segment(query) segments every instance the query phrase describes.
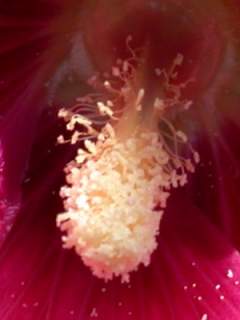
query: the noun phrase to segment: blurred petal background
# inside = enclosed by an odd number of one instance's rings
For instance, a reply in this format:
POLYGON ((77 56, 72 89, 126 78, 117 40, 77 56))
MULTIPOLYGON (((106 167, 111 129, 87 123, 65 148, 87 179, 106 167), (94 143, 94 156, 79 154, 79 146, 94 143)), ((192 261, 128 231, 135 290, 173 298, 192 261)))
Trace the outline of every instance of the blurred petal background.
MULTIPOLYGON (((160 320, 240 320, 240 289, 239 222, 240 202, 238 194, 240 179, 239 103, 240 99, 239 74, 239 32, 240 4, 238 0, 204 1, 189 0, 147 1, 140 0, 118 1, 102 1, 50 0, 0 1, 0 192, 1 196, 0 203, 0 318, 4 320, 62 320, 109 319, 160 320), (187 187, 172 194, 161 226, 158 249, 154 254, 149 268, 141 268, 131 276, 131 283, 123 286, 118 279, 107 284, 95 278, 74 253, 62 249, 60 235, 55 226, 55 217, 62 209, 58 191, 64 181, 63 167, 74 156, 75 150, 68 146, 56 146, 56 138, 63 128, 56 115, 57 108, 71 104, 76 97, 89 90, 85 80, 94 73, 108 69, 117 58, 126 56, 125 39, 128 34, 132 34, 137 46, 143 46, 147 49, 149 67, 164 67, 170 65, 179 51, 185 57, 179 80, 183 81, 192 77, 196 80, 186 88, 184 94, 195 102, 189 111, 178 121, 188 133, 195 148, 201 154, 201 163, 187 187)), ((148 84, 154 90, 155 84, 149 75, 148 84)))

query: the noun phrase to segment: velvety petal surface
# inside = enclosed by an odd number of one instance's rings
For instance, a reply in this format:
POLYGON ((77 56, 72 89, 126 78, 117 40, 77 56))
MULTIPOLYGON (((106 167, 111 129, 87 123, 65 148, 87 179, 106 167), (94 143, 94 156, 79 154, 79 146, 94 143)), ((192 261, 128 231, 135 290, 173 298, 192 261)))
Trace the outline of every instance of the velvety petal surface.
POLYGON ((0 3, 0 38, 1 42, 0 53, 0 67, 1 71, 0 80, 0 166, 1 170, 0 183, 0 243, 3 241, 7 233, 11 228, 12 224, 21 204, 22 184, 26 177, 26 172, 30 155, 36 132, 39 128, 39 118, 43 110, 47 106, 46 93, 47 81, 55 68, 58 54, 62 50, 60 45, 55 49, 58 36, 57 30, 52 27, 52 23, 62 12, 63 8, 51 2, 41 2, 30 5, 28 1, 20 2, 14 1, 10 3, 4 2, 0 3))
MULTIPOLYGON (((237 319, 239 314, 239 267, 240 257, 238 253, 215 226, 209 222, 202 212, 191 204, 184 191, 174 194, 162 225, 158 251, 154 255, 151 266, 132 275, 130 285, 123 285, 117 280, 106 284, 92 276, 91 272, 83 266, 79 258, 73 252, 64 252, 60 246, 59 235, 55 228, 54 217, 58 209, 58 200, 52 192, 58 179, 51 168, 43 172, 45 177, 38 181, 32 190, 24 209, 24 219, 19 219, 2 251, 0 259, 1 286, 2 296, 0 306, 0 316, 5 319, 90 319, 97 314, 99 319, 160 319, 200 319, 204 314, 208 314, 208 319, 237 319)), ((61 174, 61 164, 59 163, 59 174, 61 174)))
POLYGON ((0 131, 0 151, 1 239, 9 230, 15 218, 15 222, 0 252, 0 318, 4 320, 27 320, 97 319, 174 320, 238 320, 240 316, 240 296, 239 292, 240 270, 238 223, 239 201, 237 193, 239 185, 239 118, 238 105, 239 99, 237 58, 239 29, 235 26, 239 13, 237 1, 206 1, 201 4, 197 1, 169 1, 162 5, 158 2, 129 1, 129 7, 122 10, 117 0, 114 7, 107 0, 100 4, 94 2, 37 1, 32 5, 29 1, 13 2, 0 5, 0 27, 2 31, 0 97, 1 126, 0 131), (187 188, 172 195, 161 228, 158 249, 149 268, 142 268, 132 275, 130 285, 122 285, 117 279, 107 284, 95 278, 74 253, 62 250, 60 235, 55 225, 56 214, 62 210, 58 192, 64 180, 63 168, 76 152, 70 147, 56 146, 56 137, 63 129, 57 118, 54 106, 68 103, 87 88, 82 85, 92 70, 103 70, 111 64, 118 52, 124 55, 124 40, 129 31, 135 36, 139 45, 144 38, 152 64, 170 64, 177 52, 182 51, 187 58, 181 77, 186 79, 192 76, 198 79, 186 91, 186 95, 195 98, 196 104, 188 117, 182 122, 191 135, 192 142, 199 150, 202 160, 196 174, 187 188), (96 31, 101 36, 102 44, 96 40, 96 31), (149 36, 154 45, 148 47, 149 36))

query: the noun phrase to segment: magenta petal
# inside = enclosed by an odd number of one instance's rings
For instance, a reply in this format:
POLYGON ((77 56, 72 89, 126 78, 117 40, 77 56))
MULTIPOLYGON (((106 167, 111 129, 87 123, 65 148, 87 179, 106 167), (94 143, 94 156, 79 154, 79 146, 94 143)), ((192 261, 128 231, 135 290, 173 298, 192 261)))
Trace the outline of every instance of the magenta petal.
MULTIPOLYGON (((0 5, 4 19, 0 19, 0 26, 8 30, 12 28, 11 35, 15 35, 20 23, 22 28, 28 29, 25 37, 19 31, 16 41, 12 38, 2 46, 0 50, 5 59, 1 66, 2 71, 0 80, 1 112, 4 116, 0 133, 0 166, 2 175, 0 177, 0 192, 2 207, 0 202, 0 218, 3 222, 1 236, 12 221, 20 203, 21 207, 16 222, 2 248, 0 255, 0 319, 9 320, 69 320, 82 320, 94 318, 106 320, 114 319, 155 320, 240 320, 240 296, 239 292, 240 274, 240 257, 230 240, 236 242, 237 226, 238 200, 236 190, 239 180, 231 180, 231 171, 222 148, 214 139, 206 138, 211 152, 207 155, 206 143, 203 147, 203 168, 199 169, 200 179, 195 180, 196 191, 194 201, 191 195, 178 192, 170 199, 170 205, 162 223, 158 249, 149 268, 142 268, 132 276, 130 285, 121 285, 118 280, 106 284, 96 279, 73 252, 61 249, 60 236, 55 225, 56 214, 62 210, 57 193, 63 180, 62 171, 64 165, 71 157, 69 150, 55 148, 57 123, 51 123, 50 116, 45 119, 42 110, 44 103, 39 89, 45 83, 50 66, 56 63, 54 54, 42 55, 49 46, 57 43, 57 39, 48 36, 48 20, 56 12, 64 12, 62 5, 65 1, 14 1, 10 4, 0 5), (31 179, 22 186, 22 182, 26 177, 31 179), (215 182, 212 189, 208 178, 215 182), (209 159, 212 169, 207 168, 209 159), (215 177, 207 177, 210 172, 215 177)), ((203 52, 211 51, 212 63, 200 88, 205 88, 211 79, 218 63, 221 50, 219 34, 215 35, 215 28, 201 23, 203 52)), ((208 65, 198 49, 199 41, 195 41, 199 65, 205 68, 198 68, 204 79, 208 65)), ((239 160, 235 143, 230 148, 234 155, 231 159, 232 168, 238 172, 239 160)), ((55 36, 66 39, 53 28, 50 32, 56 32, 55 36)), ((164 51, 167 58, 169 51, 164 51)), ((182 0, 180 5, 185 8, 182 0)))
POLYGON ((203 210, 211 221, 220 227, 220 228, 235 245, 239 248, 240 241, 239 232, 239 220, 240 201, 238 191, 240 187, 240 172, 239 165, 240 161, 239 142, 236 137, 240 134, 240 127, 236 125, 231 121, 225 119, 224 124, 214 132, 208 132, 201 140, 197 148, 201 155, 201 163, 197 170, 196 174, 193 178, 193 183, 190 187, 196 205, 203 210))
POLYGON ((33 2, 27 0, 20 3, 17 1, 5 2, 0 4, 0 38, 1 42, 0 55, 0 67, 1 71, 0 78, 0 168, 0 243, 4 240, 5 236, 10 229, 18 210, 21 205, 22 185, 26 177, 27 170, 29 169, 29 159, 36 136, 40 126, 40 117, 44 109, 47 105, 46 92, 46 84, 49 79, 49 75, 56 67, 57 57, 61 49, 55 50, 56 45, 57 31, 53 24, 56 19, 56 15, 62 15, 64 1, 49 1, 33 2))
MULTIPOLYGON (((54 65, 51 59, 46 60, 45 51, 47 42, 50 31, 46 28, 49 18, 47 14, 43 14, 42 24, 38 22, 31 17, 24 16, 24 13, 18 12, 18 17, 13 15, 14 9, 4 14, 4 18, 1 17, 0 28, 1 26, 0 37, 2 43, 0 51, 1 58, 0 63, 1 72, 0 81, 0 171, 0 243, 4 240, 5 236, 10 229, 16 214, 21 204, 22 184, 24 180, 28 166, 29 159, 37 130, 41 113, 46 104, 44 93, 49 71, 54 65)), ((5 8, 9 8, 9 6, 0 4, 1 15, 5 12, 5 8)), ((34 13, 40 17, 39 10, 34 13)), ((48 50, 52 49, 48 46, 48 50)))
POLYGON ((2 126, 0 130, 1 154, 1 187, 0 191, 1 205, 0 219, 1 223, 1 235, 0 239, 3 240, 6 232, 10 229, 12 223, 16 212, 19 208, 21 195, 21 186, 24 179, 35 134, 37 122, 41 108, 41 105, 38 106, 35 101, 32 100, 28 101, 28 96, 25 95, 25 97, 15 104, 2 121, 2 126), (32 105, 34 105, 35 111, 32 113, 32 105))
MULTIPOLYGON (((168 216, 169 222, 166 221, 166 228, 162 227, 163 239, 163 246, 167 258, 170 263, 172 271, 175 275, 176 281, 182 284, 186 293, 192 301, 199 312, 208 314, 208 319, 238 319, 240 310, 239 305, 239 270, 238 266, 240 257, 238 251, 236 251, 221 233, 207 220, 202 213, 191 204, 187 202, 185 196, 179 197, 179 195, 174 199, 172 199, 171 204, 173 211, 169 207, 171 218, 168 216), (168 230, 168 227, 175 231, 168 230)), ((184 317, 185 308, 182 304, 182 319, 196 319, 190 315, 184 317)), ((160 250, 162 243, 160 238, 160 250)), ((174 277, 173 273, 169 280, 174 277)), ((177 282, 173 286, 177 287, 177 282)))
POLYGON ((33 189, 24 208, 25 213, 14 227, 12 234, 3 248, 0 260, 0 290, 2 297, 0 304, 0 317, 7 320, 28 319, 91 319, 90 314, 98 313, 98 319, 126 319, 130 318, 135 320, 146 319, 156 320, 161 319, 184 319, 188 320, 200 319, 205 313, 213 320, 238 319, 240 312, 239 301, 240 303, 239 286, 240 274, 239 270, 240 256, 221 233, 202 215, 200 211, 187 202, 184 194, 179 193, 172 197, 171 203, 162 225, 158 251, 154 255, 151 266, 132 275, 130 286, 120 284, 118 280, 105 284, 92 276, 89 270, 84 267, 79 258, 72 253, 62 251, 59 236, 55 230, 54 219, 57 198, 52 194, 57 177, 57 171, 61 169, 59 165, 54 174, 50 168, 38 184, 38 193, 33 189))

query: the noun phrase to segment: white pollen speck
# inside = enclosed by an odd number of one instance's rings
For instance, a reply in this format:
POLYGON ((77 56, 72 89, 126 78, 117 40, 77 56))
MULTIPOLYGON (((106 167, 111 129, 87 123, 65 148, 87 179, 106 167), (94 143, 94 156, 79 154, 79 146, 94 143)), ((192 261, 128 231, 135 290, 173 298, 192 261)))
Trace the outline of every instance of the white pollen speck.
POLYGON ((155 72, 156 76, 160 76, 162 73, 161 69, 157 68, 155 68, 155 72))
POLYGON ((95 318, 98 317, 98 312, 97 314, 96 308, 93 308, 91 312, 90 317, 94 318, 95 316, 95 318))
POLYGON ((188 288, 189 287, 185 285, 184 288, 184 290, 187 290, 188 288))
POLYGON ((101 290, 101 292, 106 292, 107 290, 104 286, 101 290))
POLYGON ((197 285, 195 284, 197 283, 193 283, 192 286, 194 288, 196 288, 197 285))
POLYGON ((235 285, 239 285, 239 281, 237 279, 234 283, 235 285))
POLYGON ((219 285, 218 283, 215 287, 216 290, 219 290, 221 287, 220 283, 219 285))
POLYGON ((198 301, 202 301, 202 296, 199 296, 197 297, 198 301))
POLYGON ((220 300, 224 300, 225 298, 222 294, 220 297, 220 300))
POLYGON ((201 320, 208 320, 208 316, 209 315, 205 314, 201 317, 201 320))
POLYGON ((192 264, 193 268, 194 267, 196 266, 196 262, 193 261, 192 264))
POLYGON ((227 277, 231 279, 231 277, 232 279, 234 275, 232 270, 230 268, 227 272, 227 277))

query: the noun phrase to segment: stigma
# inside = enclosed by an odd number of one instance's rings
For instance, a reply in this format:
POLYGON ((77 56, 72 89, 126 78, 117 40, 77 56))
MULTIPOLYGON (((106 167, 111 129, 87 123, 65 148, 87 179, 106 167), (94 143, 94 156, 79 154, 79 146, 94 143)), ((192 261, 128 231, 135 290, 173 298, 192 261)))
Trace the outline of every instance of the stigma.
MULTIPOLYGON (((79 145, 76 157, 65 167, 66 185, 61 188, 60 196, 63 200, 64 211, 57 216, 57 225, 63 233, 62 239, 64 248, 73 249, 81 258, 84 264, 89 267, 94 275, 107 281, 119 276, 123 282, 128 282, 130 273, 137 270, 140 265, 148 266, 151 261, 151 257, 157 246, 157 237, 159 233, 160 223, 172 190, 186 184, 188 180, 188 172, 194 172, 195 164, 199 162, 199 154, 192 149, 184 132, 177 130, 167 118, 168 109, 181 102, 185 108, 189 105, 189 101, 180 101, 179 87, 173 86, 170 82, 171 75, 176 74, 175 67, 181 64, 182 56, 178 56, 169 74, 156 69, 157 76, 163 76, 165 80, 165 89, 174 93, 170 99, 168 94, 155 97, 152 102, 145 101, 146 92, 144 87, 139 83, 139 74, 137 68, 128 61, 118 60, 112 70, 111 76, 107 79, 102 80, 103 95, 91 95, 78 99, 78 104, 70 109, 63 109, 59 110, 59 116, 65 120, 67 129, 71 132, 71 136, 68 140, 61 136, 57 139, 59 143, 68 142, 79 145), (189 157, 185 158, 179 154, 179 145, 185 145, 190 149, 189 157), (164 123, 164 130, 160 128, 160 123, 164 123)), ((100 82, 95 78, 90 80, 97 86, 100 82)))

